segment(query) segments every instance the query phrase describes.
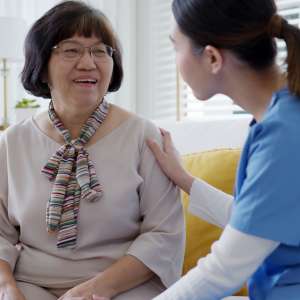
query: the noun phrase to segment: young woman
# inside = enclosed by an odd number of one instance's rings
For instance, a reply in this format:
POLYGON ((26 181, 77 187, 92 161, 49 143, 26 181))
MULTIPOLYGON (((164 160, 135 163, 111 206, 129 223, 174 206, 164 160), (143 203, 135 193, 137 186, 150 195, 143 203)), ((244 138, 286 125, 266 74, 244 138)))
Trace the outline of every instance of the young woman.
POLYGON ((182 76, 192 89, 197 98, 205 100, 218 93, 228 95, 240 106, 254 117, 250 125, 249 135, 243 150, 238 171, 234 198, 219 191, 202 181, 194 178, 184 170, 177 158, 169 133, 162 130, 164 141, 163 151, 154 141, 149 141, 149 145, 164 171, 181 189, 190 194, 190 210, 195 214, 213 223, 225 227, 219 241, 215 242, 209 255, 199 261, 197 267, 154 300, 205 300, 220 299, 233 294, 248 279, 250 300, 295 300, 300 298, 300 183, 298 175, 300 164, 300 31, 277 14, 274 0, 174 0, 172 6, 176 22, 174 31, 171 38, 177 53, 177 63, 182 76), (275 37, 282 40, 287 44, 287 73, 283 72, 275 63, 276 53, 275 37))

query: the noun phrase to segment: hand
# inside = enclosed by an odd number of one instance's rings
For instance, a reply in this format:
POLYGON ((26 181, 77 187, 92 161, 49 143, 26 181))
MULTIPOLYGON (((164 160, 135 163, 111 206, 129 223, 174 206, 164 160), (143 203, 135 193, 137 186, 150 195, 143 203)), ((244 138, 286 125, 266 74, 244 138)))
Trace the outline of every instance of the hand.
MULTIPOLYGON (((83 283, 76 286, 68 291, 57 300, 111 300, 111 296, 113 295, 113 291, 111 291, 106 288, 102 285, 101 278, 100 276, 97 276, 83 283)), ((1 297, 0 300, 2 300, 1 297)))
POLYGON ((0 299, 3 300, 26 300, 24 296, 21 292, 16 286, 12 285, 5 285, 0 288, 0 299))
POLYGON ((160 129, 163 140, 163 149, 161 149, 159 145, 153 140, 147 140, 147 144, 153 153, 159 164, 164 173, 177 185, 184 191, 189 194, 193 182, 195 178, 189 174, 183 167, 179 158, 178 153, 173 144, 170 133, 163 129, 160 129))

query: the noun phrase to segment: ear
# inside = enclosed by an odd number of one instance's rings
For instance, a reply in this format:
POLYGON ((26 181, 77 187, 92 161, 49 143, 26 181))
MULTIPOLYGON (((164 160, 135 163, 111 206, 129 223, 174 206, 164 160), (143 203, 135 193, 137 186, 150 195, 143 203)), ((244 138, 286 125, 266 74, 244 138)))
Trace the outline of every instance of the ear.
POLYGON ((220 50, 212 46, 209 45, 204 48, 204 51, 203 51, 208 59, 208 62, 210 66, 211 72, 213 74, 218 74, 222 68, 223 64, 223 58, 222 54, 220 50))

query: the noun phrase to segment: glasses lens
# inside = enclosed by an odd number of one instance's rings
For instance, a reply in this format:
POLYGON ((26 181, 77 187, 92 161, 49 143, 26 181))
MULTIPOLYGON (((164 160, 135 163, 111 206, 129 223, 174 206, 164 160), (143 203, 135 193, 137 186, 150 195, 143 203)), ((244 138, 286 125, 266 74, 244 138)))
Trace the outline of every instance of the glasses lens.
POLYGON ((59 52, 65 60, 66 59, 79 59, 83 54, 85 50, 85 48, 89 49, 89 50, 94 58, 97 59, 103 58, 112 57, 114 50, 113 48, 109 46, 104 44, 100 44, 90 47, 85 47, 82 45, 75 42, 69 42, 65 41, 67 42, 62 42, 59 46, 54 48, 59 48, 59 52))
POLYGON ((79 45, 75 43, 69 42, 64 42, 66 43, 62 43, 60 47, 61 51, 62 54, 64 58, 68 58, 72 59, 80 57, 82 52, 82 47, 79 45))
POLYGON ((99 58, 110 56, 111 58, 113 51, 113 49, 111 47, 104 44, 100 44, 102 45, 97 45, 93 47, 92 48, 92 53, 94 57, 99 58))

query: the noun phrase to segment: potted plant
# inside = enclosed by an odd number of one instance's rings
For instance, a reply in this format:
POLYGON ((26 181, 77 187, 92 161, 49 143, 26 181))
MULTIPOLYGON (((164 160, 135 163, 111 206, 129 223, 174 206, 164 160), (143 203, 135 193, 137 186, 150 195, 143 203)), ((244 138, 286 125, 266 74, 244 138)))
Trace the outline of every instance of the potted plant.
POLYGON ((19 122, 25 119, 29 118, 35 114, 40 106, 37 102, 37 100, 35 99, 29 99, 23 98, 22 100, 18 101, 15 107, 16 115, 16 121, 19 122))

